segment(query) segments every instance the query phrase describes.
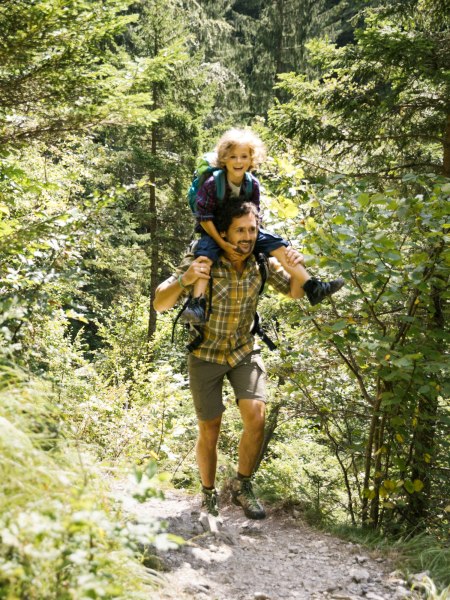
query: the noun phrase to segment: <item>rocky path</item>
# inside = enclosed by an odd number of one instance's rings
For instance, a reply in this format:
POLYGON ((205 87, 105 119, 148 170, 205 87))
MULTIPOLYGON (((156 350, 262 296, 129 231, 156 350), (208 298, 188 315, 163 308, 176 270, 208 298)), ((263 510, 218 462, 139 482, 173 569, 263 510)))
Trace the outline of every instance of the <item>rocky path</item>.
POLYGON ((358 546, 313 529, 303 522, 300 516, 269 509, 267 518, 262 521, 249 521, 240 509, 222 500, 221 511, 222 524, 217 533, 206 531, 199 521, 200 513, 200 499, 177 490, 166 491, 164 500, 152 499, 142 504, 132 501, 129 496, 124 508, 134 518, 154 518, 166 522, 168 531, 183 537, 187 543, 178 549, 158 553, 165 568, 163 585, 154 598, 173 600, 197 599, 202 600, 400 600, 414 597, 401 577, 383 557, 372 556, 358 546))

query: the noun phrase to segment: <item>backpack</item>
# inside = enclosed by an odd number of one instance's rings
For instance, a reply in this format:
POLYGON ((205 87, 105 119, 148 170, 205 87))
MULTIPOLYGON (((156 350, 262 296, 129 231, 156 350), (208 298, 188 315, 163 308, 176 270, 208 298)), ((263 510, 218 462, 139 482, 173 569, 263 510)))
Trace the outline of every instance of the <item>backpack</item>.
MULTIPOLYGON (((260 316, 256 310, 252 328, 250 332, 253 335, 258 335, 270 350, 275 350, 277 346, 267 335, 262 326, 260 316)), ((268 258, 263 253, 255 255, 261 278, 261 285, 258 294, 259 297, 264 291, 265 284, 269 274, 268 258)), ((191 352, 200 346, 204 338, 201 326, 192 326, 197 332, 197 337, 190 343, 186 346, 187 350, 191 352)), ((175 328, 179 318, 190 300, 190 295, 173 321, 172 335, 171 342, 174 343, 175 328)), ((212 291, 213 279, 211 275, 209 282, 209 302, 207 316, 207 320, 212 311, 212 291)), ((185 327, 189 328, 188 323, 185 327)))
MULTIPOLYGON (((196 169, 194 172, 192 182, 187 195, 189 205, 194 216, 197 212, 197 197, 198 191, 205 181, 213 174, 216 187, 216 192, 219 203, 222 203, 225 197, 226 187, 226 180, 224 170, 214 166, 217 156, 215 152, 210 152, 205 154, 197 160, 196 169)), ((244 193, 247 201, 251 197, 253 189, 253 181, 250 173, 246 172, 244 181, 245 181, 244 193)))

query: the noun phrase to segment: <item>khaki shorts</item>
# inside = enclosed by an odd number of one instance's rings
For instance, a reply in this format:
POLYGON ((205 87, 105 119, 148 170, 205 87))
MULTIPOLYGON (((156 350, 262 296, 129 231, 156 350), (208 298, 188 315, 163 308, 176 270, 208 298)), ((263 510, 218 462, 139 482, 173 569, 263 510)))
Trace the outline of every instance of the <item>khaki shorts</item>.
POLYGON ((223 365, 202 360, 189 353, 188 366, 190 387, 198 420, 206 421, 216 418, 224 412, 225 408, 222 397, 223 382, 225 375, 231 383, 237 402, 241 399, 254 399, 266 402, 266 372, 264 364, 259 352, 255 351, 250 353, 239 363, 235 366, 223 365))

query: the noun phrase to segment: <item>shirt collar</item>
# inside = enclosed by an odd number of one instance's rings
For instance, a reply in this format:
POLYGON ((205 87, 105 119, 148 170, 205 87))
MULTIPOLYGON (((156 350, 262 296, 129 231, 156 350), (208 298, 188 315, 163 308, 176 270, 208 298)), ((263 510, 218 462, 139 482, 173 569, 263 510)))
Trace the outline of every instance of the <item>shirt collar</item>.
MULTIPOLYGON (((229 268, 232 268, 232 265, 230 261, 222 254, 219 257, 219 263, 229 268)), ((246 259, 245 264, 245 268, 244 270, 250 266, 251 264, 255 264, 256 263, 256 259, 253 253, 246 259)))

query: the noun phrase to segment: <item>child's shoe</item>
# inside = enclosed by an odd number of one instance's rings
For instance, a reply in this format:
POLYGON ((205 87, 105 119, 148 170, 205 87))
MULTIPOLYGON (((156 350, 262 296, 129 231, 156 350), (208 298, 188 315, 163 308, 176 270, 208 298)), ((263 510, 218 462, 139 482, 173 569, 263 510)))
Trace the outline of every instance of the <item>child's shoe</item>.
POLYGON ((330 296, 341 289, 345 283, 344 279, 340 278, 327 282, 323 282, 313 277, 312 277, 302 286, 310 303, 313 306, 319 303, 327 297, 330 296))
POLYGON ((190 323, 194 325, 198 325, 206 323, 206 300, 204 296, 197 298, 191 298, 183 311, 180 316, 180 321, 186 323, 190 323))

